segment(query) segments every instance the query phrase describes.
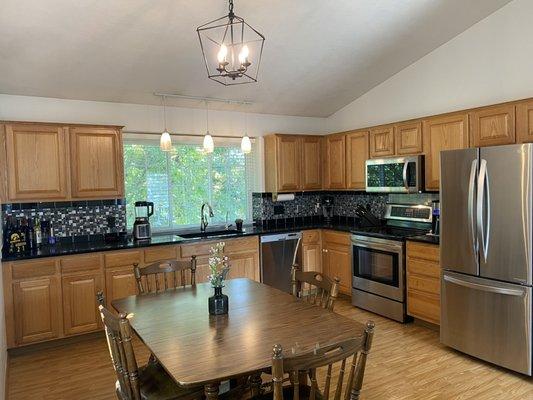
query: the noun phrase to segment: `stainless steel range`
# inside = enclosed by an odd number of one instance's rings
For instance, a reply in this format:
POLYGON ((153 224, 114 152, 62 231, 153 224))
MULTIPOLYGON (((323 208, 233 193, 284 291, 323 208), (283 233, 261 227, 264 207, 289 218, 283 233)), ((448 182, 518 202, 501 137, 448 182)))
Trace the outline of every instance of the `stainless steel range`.
POLYGON ((405 257, 405 239, 409 237, 426 234, 431 229, 432 211, 431 206, 417 205, 388 204, 386 210, 386 223, 382 226, 367 228, 352 234, 352 305, 365 309, 401 322, 406 322, 405 257))

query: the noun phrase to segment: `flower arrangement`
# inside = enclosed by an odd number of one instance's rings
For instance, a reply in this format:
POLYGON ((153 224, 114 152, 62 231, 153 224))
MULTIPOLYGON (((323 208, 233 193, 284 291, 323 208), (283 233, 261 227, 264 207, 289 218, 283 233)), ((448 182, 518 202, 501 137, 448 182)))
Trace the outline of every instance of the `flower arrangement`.
POLYGON ((214 288, 220 288, 222 287, 230 268, 229 259, 224 253, 225 242, 220 242, 210 249, 210 256, 208 261, 211 274, 207 277, 214 288))

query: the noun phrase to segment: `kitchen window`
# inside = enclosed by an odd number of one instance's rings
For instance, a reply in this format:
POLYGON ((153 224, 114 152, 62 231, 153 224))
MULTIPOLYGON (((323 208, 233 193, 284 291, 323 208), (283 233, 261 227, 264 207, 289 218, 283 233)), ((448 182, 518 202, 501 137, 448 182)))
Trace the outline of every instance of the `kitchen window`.
POLYGON ((200 226, 200 207, 203 202, 208 202, 213 206, 214 216, 210 221, 210 225, 223 224, 227 221, 232 224, 237 217, 250 222, 252 209, 251 203, 252 193, 256 187, 259 174, 256 167, 256 145, 252 141, 252 153, 244 155, 240 148, 240 138, 231 139, 214 137, 216 148, 212 154, 204 154, 200 137, 172 136, 173 150, 165 153, 159 149, 159 135, 124 134, 125 196, 128 228, 133 226, 135 201, 144 200, 154 202, 154 214, 150 219, 153 231, 170 231, 185 227, 200 226))

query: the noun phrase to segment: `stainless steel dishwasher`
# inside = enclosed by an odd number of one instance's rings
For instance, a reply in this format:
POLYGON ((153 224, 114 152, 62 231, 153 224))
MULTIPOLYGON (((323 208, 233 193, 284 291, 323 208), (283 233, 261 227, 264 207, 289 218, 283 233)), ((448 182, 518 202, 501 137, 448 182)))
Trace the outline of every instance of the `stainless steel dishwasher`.
POLYGON ((261 237, 261 272, 262 282, 285 292, 291 292, 291 269, 293 262, 297 261, 299 244, 302 236, 302 232, 291 232, 290 233, 263 235, 261 237))

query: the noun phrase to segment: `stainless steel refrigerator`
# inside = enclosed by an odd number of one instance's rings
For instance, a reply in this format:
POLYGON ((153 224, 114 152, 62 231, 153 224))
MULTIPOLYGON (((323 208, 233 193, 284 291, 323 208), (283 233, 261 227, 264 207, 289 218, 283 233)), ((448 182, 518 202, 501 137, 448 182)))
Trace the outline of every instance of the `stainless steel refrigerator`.
POLYGON ((447 151, 441 152, 441 263, 442 267, 441 296, 441 320, 440 337, 442 343, 468 354, 493 363, 528 375, 532 374, 532 220, 533 180, 533 144, 514 145, 447 151))

